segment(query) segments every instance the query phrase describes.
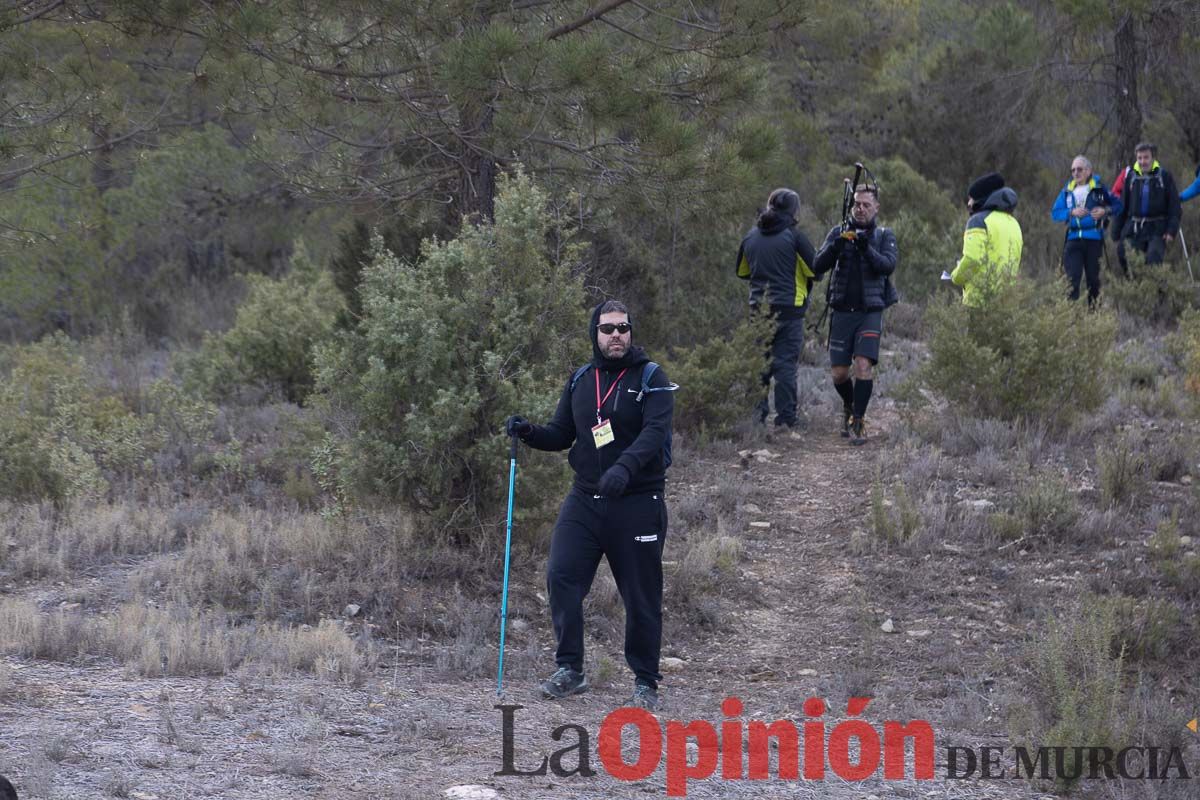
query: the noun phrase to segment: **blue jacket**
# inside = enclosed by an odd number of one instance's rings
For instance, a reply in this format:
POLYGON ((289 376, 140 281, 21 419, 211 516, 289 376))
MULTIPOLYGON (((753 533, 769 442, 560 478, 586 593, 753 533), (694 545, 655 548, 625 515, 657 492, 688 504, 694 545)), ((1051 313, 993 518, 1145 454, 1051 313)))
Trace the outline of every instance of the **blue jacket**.
POLYGON ((1180 197, 1181 201, 1187 201, 1195 197, 1200 194, 1200 169, 1198 167, 1195 180, 1187 187, 1182 191, 1180 197))
MULTIPOLYGON (((1098 222, 1091 217, 1090 213, 1082 217, 1074 217, 1069 214, 1076 205, 1074 191, 1077 182, 1070 180, 1059 194, 1051 211, 1051 216, 1054 221, 1067 223, 1066 240, 1080 239, 1103 240, 1103 228, 1108 218, 1104 217, 1098 222)), ((1108 217, 1117 217, 1123 209, 1122 201, 1110 193, 1097 176, 1093 175, 1089 180, 1089 189, 1084 206, 1089 210, 1096 207, 1108 207, 1108 217)))

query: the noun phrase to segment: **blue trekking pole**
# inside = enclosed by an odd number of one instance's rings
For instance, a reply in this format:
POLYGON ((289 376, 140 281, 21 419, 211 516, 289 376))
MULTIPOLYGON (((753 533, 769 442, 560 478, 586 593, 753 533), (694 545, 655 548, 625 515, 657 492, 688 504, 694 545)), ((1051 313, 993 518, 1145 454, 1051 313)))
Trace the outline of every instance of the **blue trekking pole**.
POLYGON ((509 486, 507 509, 506 535, 501 612, 500 619, 500 636, 497 683, 496 693, 498 697, 502 695, 502 688, 505 642, 509 575, 510 563, 513 507, 517 446, 517 435, 511 436, 510 455, 509 486))

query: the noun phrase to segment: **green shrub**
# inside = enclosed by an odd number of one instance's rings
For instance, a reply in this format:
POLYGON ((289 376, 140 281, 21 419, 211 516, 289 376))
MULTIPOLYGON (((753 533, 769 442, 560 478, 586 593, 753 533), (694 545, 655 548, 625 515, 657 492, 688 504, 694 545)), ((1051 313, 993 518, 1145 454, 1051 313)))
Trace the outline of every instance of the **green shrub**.
POLYGON ((1116 320, 1110 313, 1089 313, 1084 304, 1067 301, 1056 291, 1041 290, 1022 280, 995 295, 977 309, 955 302, 932 303, 926 315, 931 328, 930 361, 920 374, 920 382, 949 399, 957 414, 1004 419, 1029 418, 1054 426, 1066 425, 1074 415, 1096 409, 1112 390, 1104 368, 1115 337, 1116 320))
POLYGON ((1187 630, 1178 607, 1170 601, 1117 596, 1107 601, 1111 603, 1115 619, 1115 630, 1120 646, 1130 658, 1145 661, 1152 661, 1167 658, 1181 640, 1181 631, 1185 639, 1187 630))
POLYGON ((6 354, 8 373, 0 383, 0 495, 23 500, 42 499, 61 500, 105 494, 112 480, 150 474, 185 463, 208 444, 216 408, 189 396, 167 378, 154 381, 145 389, 139 414, 110 387, 100 384, 75 343, 60 334, 34 344, 12 347, 6 354))
MULTIPOLYGON (((1114 605, 1094 597, 1085 597, 1079 608, 1048 621, 1039 640, 1031 644, 1025 657, 1030 679, 1022 686, 1023 701, 1013 705, 1010 720, 1015 740, 1041 747, 1066 747, 1068 774, 1072 768, 1073 748, 1091 746, 1119 749, 1129 740, 1133 715, 1126 698, 1123 674, 1124 655, 1114 605)), ((1060 784, 1058 788, 1065 789, 1070 785, 1060 784)))
POLYGON ((1192 282, 1183 270, 1169 263, 1145 265, 1140 253, 1133 252, 1130 257, 1131 279, 1109 281, 1104 288, 1106 301, 1121 312, 1139 321, 1161 326, 1172 325, 1186 310, 1195 308, 1200 302, 1197 285, 1192 282))
POLYGON ((1170 348, 1183 366, 1185 386, 1193 398, 1200 398, 1200 310, 1189 309, 1180 316, 1178 329, 1170 338, 1170 348))
POLYGON ((775 324, 764 316, 751 318, 734 328, 730 334, 719 335, 703 343, 677 350, 664 366, 671 379, 682 388, 675 396, 674 426, 677 430, 701 433, 712 437, 724 437, 730 435, 738 423, 749 418, 765 392, 761 379, 766 363, 764 342, 769 340, 775 324))
POLYGON ((897 482, 893 487, 893 502, 889 505, 884 498, 884 485, 878 476, 871 487, 871 517, 872 531, 877 538, 888 544, 902 544, 910 541, 922 529, 922 517, 903 482, 897 482))
POLYGON ((1057 540, 1067 538, 1079 516, 1079 510, 1077 500, 1063 480, 1052 473, 1047 472, 1036 476, 1027 482, 1016 502, 1016 514, 1022 521, 1026 535, 1057 540))
POLYGON ((199 352, 185 360, 183 369, 187 385, 214 399, 226 399, 242 387, 253 386, 278 392, 290 402, 303 403, 313 386, 312 347, 331 333, 341 304, 340 297, 329 273, 312 264, 302 246, 298 244, 291 272, 279 279, 253 274, 245 276, 249 288, 246 298, 239 307, 234 325, 224 333, 206 336, 199 352))
MULTIPOLYGON (((494 224, 466 225, 454 241, 427 243, 419 264, 403 264, 377 240, 372 262, 364 271, 360 292, 364 316, 354 330, 340 333, 316 350, 317 385, 334 426, 313 467, 319 482, 347 497, 397 500, 424 517, 437 529, 453 531, 458 539, 470 529, 479 530, 498 515, 505 491, 508 443, 501 428, 506 415, 519 412, 534 420, 548 419, 587 340, 587 318, 581 313, 582 287, 567 261, 576 255, 572 247, 562 260, 551 260, 546 247, 550 224, 545 195, 522 173, 501 180, 494 224)), ((520 509, 536 509, 538 489, 556 488, 564 458, 532 459, 523 452, 520 509)))

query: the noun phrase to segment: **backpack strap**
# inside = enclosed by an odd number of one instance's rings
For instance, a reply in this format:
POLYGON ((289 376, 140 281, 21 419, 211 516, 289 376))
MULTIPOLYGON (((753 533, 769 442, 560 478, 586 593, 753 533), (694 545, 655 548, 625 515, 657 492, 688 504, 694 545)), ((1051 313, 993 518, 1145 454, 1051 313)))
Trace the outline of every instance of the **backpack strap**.
POLYGON ((645 366, 642 372, 641 389, 635 399, 635 402, 641 402, 645 394, 667 391, 676 391, 680 388, 677 384, 669 382, 667 386, 661 387, 650 387, 650 380, 655 371, 660 367, 657 363, 650 361, 645 366))
POLYGON ((573 393, 574 388, 580 379, 585 375, 592 365, 589 363, 580 367, 574 372, 569 385, 569 393, 573 393))

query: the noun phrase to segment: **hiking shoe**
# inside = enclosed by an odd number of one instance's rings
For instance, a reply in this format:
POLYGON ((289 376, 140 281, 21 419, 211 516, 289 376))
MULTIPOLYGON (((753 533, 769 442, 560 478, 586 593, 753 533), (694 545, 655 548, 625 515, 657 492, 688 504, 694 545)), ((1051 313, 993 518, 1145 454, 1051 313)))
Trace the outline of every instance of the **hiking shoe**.
POLYGON ((541 683, 540 687, 545 697, 549 699, 561 699, 571 695, 586 692, 588 688, 588 683, 585 675, 563 665, 551 676, 541 683))
POLYGON ((850 438, 850 427, 853 416, 853 411, 851 406, 844 406, 842 413, 842 419, 841 434, 842 438, 850 438))
POLYGON ((865 419, 861 417, 853 417, 850 423, 850 444, 855 446, 864 445, 867 441, 865 430, 865 419))
POLYGON ((659 697, 656 689, 646 684, 638 682, 635 686, 633 694, 629 704, 631 706, 645 709, 651 712, 657 711, 659 706, 659 697))

